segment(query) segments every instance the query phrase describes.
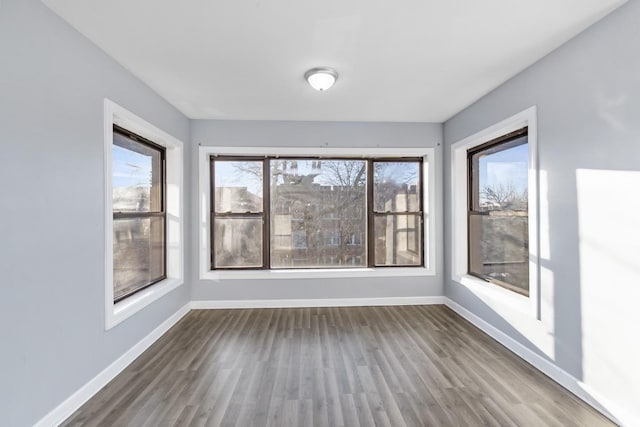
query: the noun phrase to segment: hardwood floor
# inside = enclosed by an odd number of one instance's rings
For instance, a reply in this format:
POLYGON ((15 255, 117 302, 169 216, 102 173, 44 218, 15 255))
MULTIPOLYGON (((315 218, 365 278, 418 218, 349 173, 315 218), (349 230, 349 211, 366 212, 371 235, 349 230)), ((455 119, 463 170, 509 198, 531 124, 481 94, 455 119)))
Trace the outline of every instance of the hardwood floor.
POLYGON ((307 426, 592 426, 608 426, 614 424, 443 305, 384 307, 216 310, 193 310, 125 370, 66 421, 64 426, 307 426))

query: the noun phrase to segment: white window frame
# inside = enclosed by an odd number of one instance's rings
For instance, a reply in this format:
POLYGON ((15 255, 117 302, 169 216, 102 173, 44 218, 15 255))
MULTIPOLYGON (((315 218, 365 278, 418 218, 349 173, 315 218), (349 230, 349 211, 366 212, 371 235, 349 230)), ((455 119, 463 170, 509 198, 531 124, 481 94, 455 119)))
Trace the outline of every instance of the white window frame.
POLYGON ((515 310, 529 314, 540 320, 539 289, 539 256, 538 173, 537 138, 537 107, 533 106, 492 126, 451 145, 451 183, 452 205, 452 243, 451 264, 452 280, 465 286, 486 302, 496 303, 515 310), (467 216, 468 202, 468 178, 467 155, 468 150, 522 128, 528 126, 528 222, 529 244, 529 298, 468 274, 468 220, 467 216))
POLYGON ((183 166, 183 143, 110 100, 104 99, 104 146, 105 258, 105 329, 110 329, 166 294, 184 283, 183 166), (113 217, 112 194, 112 163, 113 129, 114 124, 151 141, 165 148, 166 190, 166 234, 165 238, 166 252, 166 278, 136 293, 117 303, 114 303, 113 282, 113 217))
POLYGON ((436 214, 435 197, 436 179, 435 148, 372 148, 294 147, 234 147, 200 146, 198 159, 199 177, 198 205, 199 217, 199 279, 217 281, 231 279, 295 279, 308 278, 311 273, 315 278, 425 276, 436 276, 436 214), (253 156, 348 157, 382 157, 386 158, 419 157, 424 158, 423 169, 423 180, 425 184, 423 190, 423 217, 424 221, 423 234, 424 248, 423 255, 424 267, 399 267, 308 269, 267 270, 210 270, 210 158, 217 155, 253 156))

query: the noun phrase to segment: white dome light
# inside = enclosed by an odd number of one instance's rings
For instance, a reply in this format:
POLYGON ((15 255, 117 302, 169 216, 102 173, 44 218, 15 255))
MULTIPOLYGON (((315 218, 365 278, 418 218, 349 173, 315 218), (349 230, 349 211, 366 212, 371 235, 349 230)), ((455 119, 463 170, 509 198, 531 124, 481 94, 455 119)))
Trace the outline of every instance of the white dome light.
POLYGON ((327 67, 319 67, 308 70, 305 74, 305 78, 313 89, 320 91, 324 91, 332 87, 336 80, 337 80, 338 74, 335 70, 327 67))

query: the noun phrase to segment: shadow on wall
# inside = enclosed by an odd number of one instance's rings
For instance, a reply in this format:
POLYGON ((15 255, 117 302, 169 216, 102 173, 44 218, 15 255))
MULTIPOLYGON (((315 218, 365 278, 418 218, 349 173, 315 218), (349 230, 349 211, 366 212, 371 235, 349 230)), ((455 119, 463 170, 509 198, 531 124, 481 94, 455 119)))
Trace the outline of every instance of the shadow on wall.
POLYGON ((578 380, 583 380, 583 349, 582 336, 583 332, 581 299, 581 277, 579 253, 578 226, 576 219, 578 212, 575 177, 565 174, 565 169, 559 166, 540 171, 540 197, 541 201, 540 222, 540 253, 539 262, 540 270, 541 312, 543 322, 548 321, 552 327, 554 342, 554 358, 555 364, 578 380))

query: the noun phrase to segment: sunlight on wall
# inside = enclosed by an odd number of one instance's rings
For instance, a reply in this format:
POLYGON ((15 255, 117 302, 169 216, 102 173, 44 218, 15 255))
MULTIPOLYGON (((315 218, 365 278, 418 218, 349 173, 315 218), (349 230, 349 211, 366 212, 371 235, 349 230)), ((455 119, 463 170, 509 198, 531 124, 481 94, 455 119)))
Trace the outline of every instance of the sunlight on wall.
POLYGON ((460 279, 460 283, 464 284, 472 293, 497 315, 501 317, 512 328, 523 336, 543 354, 553 361, 555 357, 555 339, 552 327, 553 323, 553 316, 548 316, 540 321, 533 314, 526 306, 518 305, 514 295, 509 295, 509 291, 503 290, 500 288, 492 288, 493 285, 484 286, 478 285, 473 281, 465 277, 460 279))
POLYGON ((640 171, 624 171, 577 169, 576 174, 578 209, 581 291, 581 304, 583 335, 583 380, 617 405, 635 411, 634 418, 640 419, 640 410, 637 399, 640 394, 640 369, 636 366, 640 360, 640 345, 637 328, 640 324, 640 222, 640 171))
POLYGON ((166 261, 167 263, 167 273, 169 277, 175 277, 184 278, 183 263, 184 263, 182 255, 184 248, 183 224, 182 211, 183 198, 181 193, 182 187, 182 165, 183 155, 181 146, 168 146, 166 149, 166 195, 167 229, 166 243, 167 247, 166 261))
POLYGON ((166 259, 167 263, 167 274, 171 277, 183 277, 181 253, 182 249, 181 223, 179 217, 173 215, 167 214, 167 235, 166 237, 167 255, 166 259))
MULTIPOLYGON (((554 331, 554 288, 555 284, 554 279, 554 273, 550 265, 551 255, 549 213, 548 188, 548 176, 546 170, 539 170, 539 252, 540 276, 540 307, 541 319, 550 330, 554 331)), ((547 353, 552 359, 556 359, 552 349, 551 354, 547 353)))
POLYGON ((167 274, 172 277, 182 277, 182 260, 180 256, 182 248, 182 241, 180 215, 180 205, 181 201, 179 185, 168 183, 166 190, 167 194, 166 201, 167 199, 167 234, 166 238, 167 252, 167 274))
POLYGON ((167 183, 166 190, 166 210, 168 215, 172 215, 176 217, 180 216, 181 199, 180 194, 180 185, 176 184, 167 183))

